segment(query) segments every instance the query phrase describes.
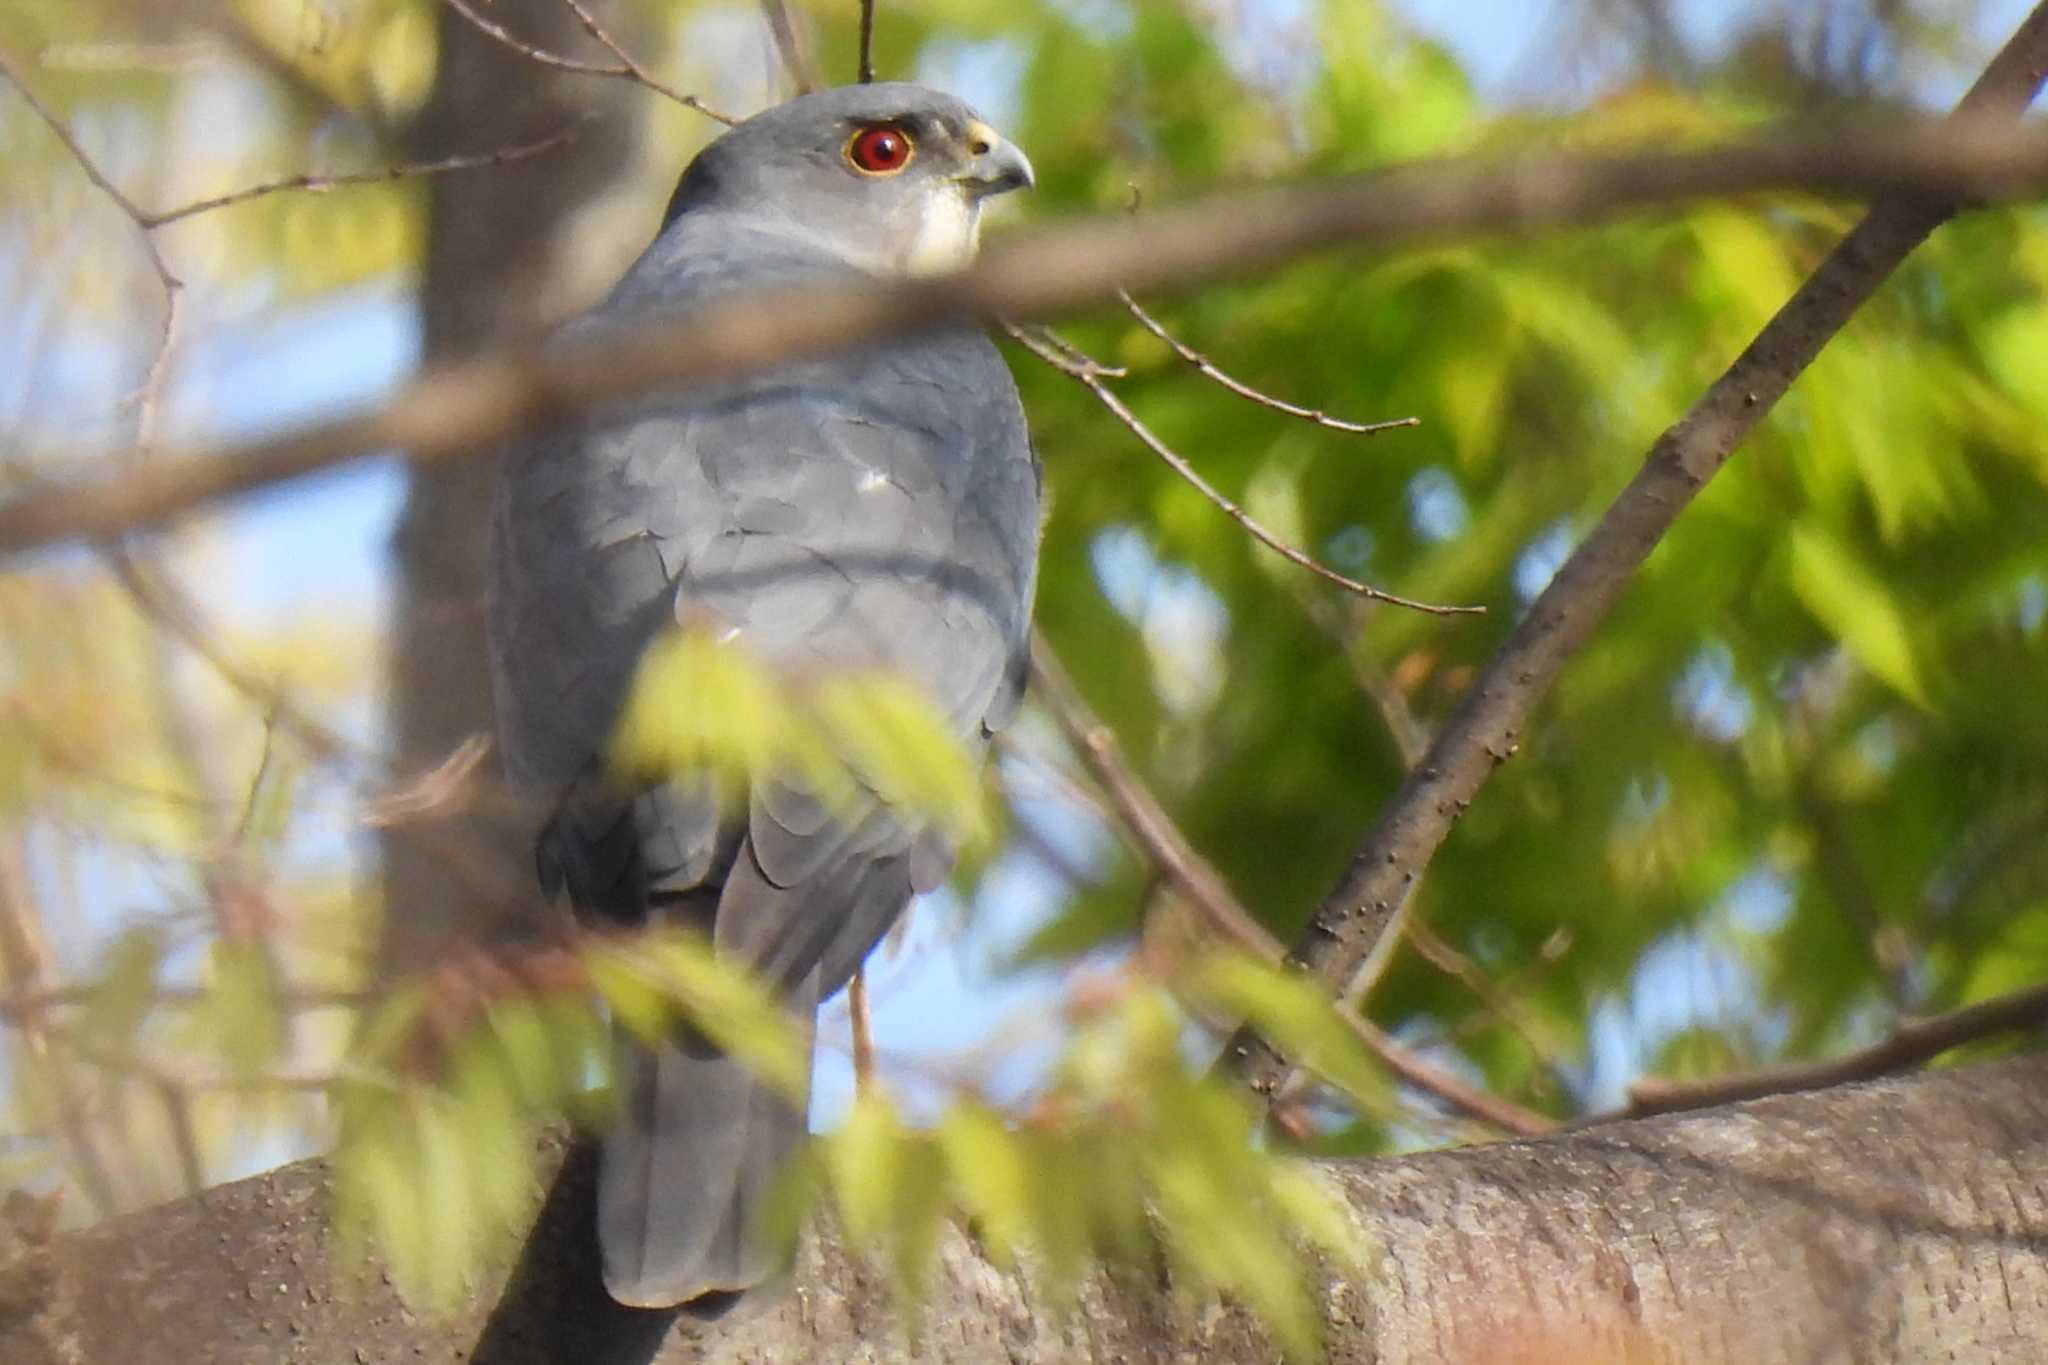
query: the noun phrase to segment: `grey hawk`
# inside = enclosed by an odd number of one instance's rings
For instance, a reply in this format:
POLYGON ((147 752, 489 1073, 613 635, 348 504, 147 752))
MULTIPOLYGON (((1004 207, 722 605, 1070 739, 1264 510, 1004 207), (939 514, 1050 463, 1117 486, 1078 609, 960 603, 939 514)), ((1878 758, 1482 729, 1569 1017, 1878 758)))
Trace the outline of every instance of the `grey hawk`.
MULTIPOLYGON (((778 670, 886 668, 922 687, 962 741, 979 747, 1014 714, 1023 688, 1040 524, 1041 481, 1015 385, 998 351, 978 327, 946 325, 712 385, 665 391, 583 415, 505 453, 496 504, 488 606, 497 725, 509 782, 548 812, 536 840, 542 885, 600 924, 686 923, 762 974, 804 1020, 843 985, 913 896, 943 882, 953 855, 929 821, 872 797, 856 811, 829 807, 794 779, 759 775, 738 801, 683 779, 633 787, 608 770, 605 756, 638 662, 650 644, 679 622, 710 622, 778 670)), ((738 296, 948 270, 971 260, 986 198, 1033 182, 1029 161, 956 98, 912 84, 877 83, 806 94, 739 124, 700 152, 682 177, 657 238, 600 306, 564 328, 564 341, 694 312, 738 296)), ((597 1217, 607 1290, 621 1303, 649 1307, 723 1298, 758 1284, 779 1269, 752 1229, 760 1204, 805 1131, 805 1115, 701 1037, 686 1032, 657 1045, 620 1043, 621 1118, 602 1142, 597 1217)))

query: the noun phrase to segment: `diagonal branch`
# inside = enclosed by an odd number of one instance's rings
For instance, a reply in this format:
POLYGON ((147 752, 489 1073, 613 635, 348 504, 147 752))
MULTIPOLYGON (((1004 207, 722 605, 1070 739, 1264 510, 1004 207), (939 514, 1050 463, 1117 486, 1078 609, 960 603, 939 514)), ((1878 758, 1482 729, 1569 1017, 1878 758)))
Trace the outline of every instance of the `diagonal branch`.
POLYGON ((697 96, 679 90, 653 76, 614 38, 579 0, 562 0, 588 34, 619 60, 613 65, 564 56, 523 40, 476 8, 471 0, 444 0, 445 4, 478 31, 528 61, 574 73, 630 81, 729 127, 740 120, 708 105, 697 96))
POLYGON ((308 173, 271 179, 169 209, 153 211, 137 210, 137 221, 147 228, 156 228, 194 216, 283 192, 323 192, 345 186, 372 184, 477 169, 501 167, 540 156, 565 146, 579 134, 581 124, 573 123, 543 138, 476 154, 450 156, 436 160, 395 164, 372 170, 324 174, 308 173))
POLYGON ((1927 1018, 1903 1020, 1888 1039, 1841 1056, 1690 1083, 1645 1079, 1631 1086, 1629 1103, 1618 1113, 1590 1117, 1572 1126, 1579 1127, 1614 1119, 1673 1113, 1747 1101, 1771 1095, 1822 1089, 1877 1078, 1920 1066, 1957 1047, 2003 1033, 2048 1028, 2048 986, 2043 984, 1927 1018))
POLYGON ((1206 480, 1187 460, 1154 432, 1102 381, 1107 369, 1090 359, 1061 353, 1073 349, 1060 342, 1060 350, 1042 342, 1030 332, 1007 323, 1004 330, 1046 364, 1080 383, 1159 460, 1255 539, 1294 564, 1361 597, 1436 615, 1483 613, 1484 607, 1434 605, 1396 595, 1353 579, 1330 568, 1282 539, 1206 480))
MULTIPOLYGON (((1681 420, 1658 439, 1642 468, 1541 594, 1481 673, 1357 850, 1345 875, 1315 912, 1289 958, 1341 994, 1387 930, 1403 897, 1493 770, 1515 752, 1528 716, 1632 580, 1636 570, 1694 497, 1825 345, 1910 253, 1960 206, 1958 200, 1913 196, 1884 199, 1853 229, 1748 347, 1681 420)), ((1948 123, 1983 128, 1990 119, 2014 120, 2048 77, 2048 0, 2044 0, 2023 23, 1962 101, 1948 123)), ((1271 1044, 1249 1029, 1240 1031, 1225 1052, 1225 1065, 1266 1102, 1277 1095, 1291 1068, 1271 1044)))
POLYGON ((164 309, 158 333, 137 398, 136 446, 144 451, 153 443, 156 416, 169 371, 170 357, 175 341, 185 283, 171 271, 154 235, 152 218, 107 177, 65 124, 28 83, 15 59, 0 49, 0 76, 10 82, 42 123, 58 138, 87 179, 107 196, 135 228, 149 264, 164 293, 164 309))
POLYGON ((1459 235, 1590 223, 1649 206, 1774 189, 1913 196, 1916 205, 2009 200, 2048 189, 2048 133, 1972 124, 1773 137, 1699 152, 1530 153, 1514 159, 1457 158, 1243 194, 1217 195, 1128 222, 1122 214, 1040 231, 990 248, 973 270, 941 277, 738 299, 697 316, 645 324, 576 348, 509 347, 424 371, 379 407, 226 449, 158 459, 152 467, 38 489, 0 505, 0 556, 69 538, 101 538, 161 522, 194 505, 287 480, 375 452, 403 450, 416 464, 473 455, 564 414, 668 384, 705 382, 948 318, 978 315, 1034 320, 1076 310, 1125 287, 1138 291, 1211 283, 1341 243, 1387 248, 1459 235))
MULTIPOLYGON (((1114 733, 1093 714, 1046 640, 1035 635, 1032 643, 1033 695, 1057 721, 1135 848, 1203 918, 1220 938, 1264 962, 1281 960, 1282 944, 1238 901, 1216 869, 1187 842, 1185 835, 1122 757, 1114 733)), ((1507 1133, 1529 1136, 1554 1130, 1557 1125, 1543 1115, 1478 1088, 1427 1060, 1351 1010, 1339 1008, 1339 1016, 1356 1037, 1396 1075, 1470 1117, 1507 1133)))
POLYGON ((1311 409, 1276 397, 1238 379, 1219 368, 1206 355, 1190 346, 1170 331, 1126 291, 1118 289, 1117 298, 1131 316, 1199 373, 1227 391, 1257 405, 1333 430, 1355 435, 1373 435, 1399 428, 1420 426, 1420 419, 1412 416, 1369 423, 1360 423, 1336 418, 1319 409, 1311 409))

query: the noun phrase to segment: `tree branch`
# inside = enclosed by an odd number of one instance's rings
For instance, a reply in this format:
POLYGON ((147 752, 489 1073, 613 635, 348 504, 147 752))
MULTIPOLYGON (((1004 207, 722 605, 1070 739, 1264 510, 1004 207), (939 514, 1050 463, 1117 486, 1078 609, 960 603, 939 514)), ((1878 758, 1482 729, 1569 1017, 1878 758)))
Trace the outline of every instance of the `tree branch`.
POLYGON ((802 17, 794 12, 788 0, 760 0, 763 14, 783 65, 797 94, 809 93, 821 87, 822 82, 813 57, 802 17))
POLYGON ((1219 387, 1256 405, 1332 430, 1354 435, 1374 435, 1400 428, 1420 426, 1420 419, 1412 416, 1369 423, 1361 423, 1335 418, 1320 409, 1311 409, 1276 397, 1238 379, 1217 367, 1211 359, 1176 336, 1126 291, 1119 289, 1115 295, 1128 313, 1156 338, 1168 346, 1180 359, 1219 387))
POLYGON ((1206 480, 1188 460, 1156 434, 1104 383, 1104 376, 1115 372, 1047 334, 1052 344, 1013 324, 1005 324, 1005 331, 1044 363, 1079 383, 1169 469, 1256 540, 1295 565, 1360 597, 1437 615, 1482 613, 1482 607, 1436 605, 1400 596, 1340 574, 1284 540, 1206 480))
POLYGON ((1613 154, 1529 153, 1506 165, 1491 157, 1422 163, 1372 174, 1210 198, 1128 222, 1123 215, 1058 227, 990 247, 974 270, 939 278, 733 301, 693 318, 632 328, 588 346, 547 351, 517 346, 424 371, 381 407, 231 448, 156 460, 154 467, 33 490, 0 506, 0 555, 74 537, 104 537, 162 522, 200 503, 294 478, 370 453, 401 449, 421 463, 474 454, 565 413, 665 384, 709 381, 950 317, 977 315, 1035 319, 1075 310, 1126 287, 1136 291, 1212 282, 1344 242, 1385 248, 1452 235, 1590 222, 1647 206, 1774 189, 1858 194, 1909 193, 1921 204, 2010 199, 2048 189, 2048 132, 1913 124, 1883 132, 1783 136, 1701 152, 1613 154))
POLYGON ((1776 1094, 1815 1090, 1873 1079, 1920 1066, 1955 1048, 2002 1034, 2048 1027, 2048 984, 2015 992, 1927 1018, 1902 1020, 1891 1036, 1874 1045, 1833 1058, 1688 1083, 1646 1078, 1632 1085, 1627 1109, 1586 1122, 1680 1112, 1739 1102, 1776 1094))
MULTIPOLYGON (((1218 871, 1197 851, 1122 756, 1113 731, 1093 714, 1048 643, 1035 634, 1032 642, 1033 696, 1044 706, 1067 737, 1133 846, 1201 916, 1216 937, 1266 963, 1283 959, 1284 947, 1238 900, 1218 871)), ((1353 1012, 1340 1007, 1340 1016, 1358 1039, 1398 1077, 1474 1119, 1507 1133, 1530 1136, 1554 1130, 1557 1125, 1541 1114, 1475 1087, 1432 1063, 1353 1012)))
POLYGON ((470 0, 443 0, 446 5, 478 31, 528 61, 574 73, 630 81, 729 127, 740 120, 708 105, 697 96, 679 90, 653 76, 614 39, 578 0, 562 0, 584 30, 618 60, 616 64, 605 64, 564 56, 523 40, 476 9, 470 0))
POLYGON ((379 183, 477 169, 500 167, 543 155, 568 145, 578 135, 581 125, 576 122, 543 138, 476 154, 452 156, 431 161, 402 163, 364 171, 321 174, 307 173, 266 180, 230 192, 159 211, 138 210, 138 222, 151 229, 195 216, 282 192, 323 192, 345 186, 379 183))
MULTIPOLYGON (((1572 1360, 1582 1365, 1804 1365, 1833 1358, 1896 1365, 1932 1360, 2008 1365, 2048 1335, 2048 1238, 2038 1202, 2048 1186, 2048 1056, 1677 1117, 1627 1122, 1536 1140, 1325 1166, 1377 1256, 1373 1269, 1320 1292, 1330 1359, 1463 1365, 1572 1360)), ((0 1357, 15 1365, 144 1360, 163 1365, 272 1365, 278 1361, 470 1360, 475 1365, 852 1359, 946 1365, 1022 1359, 1150 1365, 1193 1359, 1231 1364, 1278 1358, 1242 1309, 1178 1301, 1170 1272, 1094 1275, 1067 1310, 1042 1302, 959 1233, 945 1233, 914 1339, 896 1324, 885 1273, 857 1261, 828 1227, 806 1240, 793 1293, 711 1323, 613 1305, 598 1284, 589 1156, 568 1158, 509 1279, 487 1278, 448 1317, 414 1314, 376 1272, 351 1274, 326 1223, 332 1199, 326 1163, 311 1160, 67 1237, 4 1226, 28 1245, 9 1278, 9 1312, 0 1313, 0 1357)))
POLYGON ((147 450, 153 442, 155 421, 176 335, 184 284, 171 270, 152 231, 158 224, 103 172, 66 125, 31 87, 14 58, 0 49, 0 76, 12 84, 37 117, 63 145, 79 169, 133 224, 147 260, 164 294, 164 309, 155 344, 137 395, 136 449, 147 450))
MULTIPOLYGON (((1341 994, 1392 923, 1402 898, 1493 770, 1515 752, 1526 718, 1607 613, 1678 516, 1824 346, 1914 248, 1959 208, 1958 200, 1916 196, 1885 199, 1854 228, 1730 367, 1653 447, 1640 471, 1561 568, 1482 671, 1358 848, 1346 873, 1314 913, 1289 958, 1341 994)), ((2027 18, 1959 105, 1948 125, 1983 131, 1989 119, 2015 120, 2048 76, 2048 1, 2027 18)), ((1266 1040, 1247 1028, 1226 1049, 1224 1064, 1267 1102, 1279 1093, 1290 1065, 1266 1040)))

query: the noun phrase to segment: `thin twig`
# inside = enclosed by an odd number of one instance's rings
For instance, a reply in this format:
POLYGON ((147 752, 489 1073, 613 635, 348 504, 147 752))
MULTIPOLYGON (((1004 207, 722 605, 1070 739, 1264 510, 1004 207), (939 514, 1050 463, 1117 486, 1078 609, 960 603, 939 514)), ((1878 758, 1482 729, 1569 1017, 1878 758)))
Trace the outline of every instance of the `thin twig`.
POLYGON ((504 147, 490 152, 451 156, 437 160, 397 164, 365 171, 324 174, 299 174, 259 182, 236 190, 166 210, 141 212, 139 221, 150 227, 158 227, 208 212, 283 192, 323 192, 346 186, 370 184, 509 165, 546 154, 574 141, 583 126, 581 120, 536 141, 504 147))
POLYGON ((395 145, 404 133, 397 123, 374 108, 353 106, 334 89, 322 83, 288 53, 277 48, 238 6, 221 5, 212 0, 122 0, 121 6, 130 22, 147 28, 162 24, 168 16, 178 25, 213 33, 231 52, 259 70, 272 83, 283 88, 294 102, 324 121, 337 118, 358 125, 380 148, 395 145))
POLYGON ((1260 406, 1333 430, 1350 434, 1373 435, 1395 429, 1420 426, 1420 419, 1414 416, 1371 423, 1359 423, 1336 418, 1319 409, 1310 409, 1276 397, 1239 380, 1217 367, 1207 356, 1190 346, 1170 331, 1123 289, 1117 289, 1116 296, 1132 317, 1201 374, 1229 392, 1260 406))
POLYGON ((1903 1019, 1891 1036, 1876 1044, 1835 1058, 1774 1068, 1698 1082, 1643 1079, 1630 1086, 1630 1102, 1623 1109, 1575 1122, 1574 1128, 1612 1120, 1712 1107, 1771 1095, 1818 1089, 1869 1080, 1922 1065, 1950 1050, 1997 1035, 2048 1026, 2048 985, 2041 985, 1923 1019, 1903 1019))
POLYGON ((1441 972, 1459 982, 1481 1002, 1484 1008, 1479 1018, 1493 1017, 1517 1036, 1530 1054, 1546 1067, 1554 1066, 1554 1060, 1540 1044, 1528 1026, 1524 1011, 1515 1000, 1469 957, 1445 940, 1419 916, 1412 913, 1405 917, 1404 936, 1420 956, 1441 972))
POLYGON ((875 9, 875 0, 859 0, 859 33, 857 79, 860 84, 872 83, 875 79, 875 71, 872 58, 875 9))
POLYGON ((1050 327, 1035 326, 1028 329, 1033 337, 1057 352, 1072 364, 1102 378, 1125 378, 1129 372, 1127 367, 1106 365, 1071 343, 1050 327))
POLYGON ((716 121, 731 126, 740 120, 717 110, 694 95, 683 92, 655 78, 606 32, 579 0, 563 0, 587 32, 619 60, 617 66, 592 62, 551 52, 517 37, 502 25, 480 13, 468 0, 443 0, 454 11, 477 30, 530 62, 574 73, 631 81, 716 121))
POLYGON ((857 1090, 865 1095, 876 1083, 876 1054, 864 964, 855 970, 848 984, 848 1003, 851 1039, 851 1059, 857 1090))
POLYGON ((1012 324, 1005 324, 1006 331, 1041 360, 1084 386, 1163 463, 1254 538, 1298 566, 1361 597, 1431 614, 1450 615, 1482 613, 1484 607, 1429 604, 1397 595, 1350 578, 1330 568, 1290 544, 1252 517, 1242 506, 1214 487, 1183 457, 1141 421, 1103 381, 1104 368, 1092 361, 1078 362, 1038 339, 1033 333, 1012 324))
MULTIPOLYGON (((1115 813, 1127 839, 1224 940, 1264 962, 1278 962, 1284 957, 1283 945, 1244 908, 1212 865, 1193 849, 1170 816, 1123 759, 1114 733, 1093 714, 1042 635, 1032 640, 1033 693, 1062 730, 1115 813)), ((1352 1011, 1338 1009, 1347 1028, 1396 1075, 1469 1116, 1507 1132, 1528 1136, 1556 1128, 1547 1117, 1473 1087, 1449 1072, 1430 1063, 1352 1011)))
POLYGON ((808 31, 801 17, 792 10, 788 0, 760 0, 763 14, 783 65, 797 94, 805 94, 820 88, 822 82, 813 57, 807 35, 808 31))
POLYGON ((1033 695, 1057 723, 1139 852, 1154 866, 1226 941, 1259 955, 1280 947, 1240 902, 1213 866, 1190 846, 1168 814, 1124 760, 1115 733, 1094 715, 1047 641, 1035 632, 1031 644, 1033 695))
MULTIPOLYGON (((1491 773, 1515 752, 1528 717, 1632 581, 1636 570, 1699 492, 1832 337, 1920 243, 1960 208, 1960 199, 1922 194, 1883 198, 1837 247, 1719 379, 1653 446, 1640 470, 1537 598, 1474 682, 1358 848, 1345 875, 1316 909, 1289 959, 1340 994, 1384 938, 1398 905, 1491 773)), ((1947 125, 1981 137, 1991 132, 1991 120, 2016 120, 2048 76, 2048 0, 2042 0, 1963 99, 1947 125)), ((1241 1029, 1225 1050, 1223 1064, 1267 1104, 1279 1094, 1292 1067, 1255 1029, 1241 1029)))
MULTIPOLYGON (((1557 1131, 1561 1125, 1543 1114, 1468 1083, 1449 1070, 1434 1065, 1359 1014, 1347 1009, 1339 1013, 1344 1022, 1394 1073, 1412 1085, 1436 1097, 1467 1116, 1516 1136, 1531 1137, 1557 1131)), ((1275 961, 1282 960, 1277 939, 1275 961)))
POLYGON ((357 1067, 335 1072, 272 1071, 243 1073, 190 1073, 172 1069, 140 1053, 106 1046, 84 1032, 66 1025, 52 1030, 55 1044, 98 1070, 139 1081, 162 1093, 173 1089, 188 1095, 195 1092, 262 1093, 278 1091, 328 1093, 347 1083, 366 1078, 370 1074, 357 1067))
MULTIPOLYGON (((0 1020, 16 1020, 53 1011, 83 1007, 98 999, 98 987, 88 984, 0 994, 0 1020)), ((378 992, 362 990, 320 990, 288 987, 273 998, 278 1008, 288 1013, 333 1009, 362 1009, 382 998, 378 992)), ((203 1003, 213 994, 203 987, 155 986, 146 1001, 150 1009, 187 1008, 203 1003)))
MULTIPOLYGON (((1404 770, 1414 767, 1422 758, 1429 740, 1429 729, 1417 717, 1405 693, 1396 681, 1362 654, 1354 643, 1337 635, 1357 687, 1379 715, 1398 753, 1404 770)), ((1336 608, 1338 603, 1316 598, 1314 607, 1336 608)), ((1359 611, 1371 610, 1366 604, 1357 604, 1359 611)))
POLYGON ((0 49, 0 71, 14 86, 36 115, 64 145, 87 178, 109 198, 133 221, 146 225, 146 214, 101 171, 94 160, 76 139, 66 124, 45 104, 26 80, 16 60, 5 49, 0 49))
POLYGON ((134 453, 147 453, 153 446, 181 314, 184 282, 171 270, 155 235, 157 229, 204 213, 282 192, 321 191, 346 185, 382 182, 514 163, 550 152, 575 138, 581 121, 538 141, 479 154, 453 156, 436 161, 402 164, 365 172, 283 177, 166 210, 145 210, 105 174, 68 127, 28 84, 17 61, 0 49, 0 75, 12 83, 36 115, 62 143, 79 169, 134 225, 149 264, 165 295, 164 311, 156 340, 136 396, 137 417, 134 453))
POLYGON ((1790 134, 1699 152, 1523 154, 1512 164, 1464 158, 1252 193, 1220 195, 1128 222, 1124 215, 1054 227, 990 245, 974 269, 942 277, 739 297, 692 315, 648 321, 575 347, 506 346, 424 371, 373 408, 232 447, 195 449, 144 470, 43 487, 0 503, 0 556, 75 537, 102 539, 167 520, 190 506, 268 486, 370 454, 401 450, 417 465, 476 455, 569 413, 664 386, 708 382, 951 318, 990 315, 1030 321, 1072 311, 1125 287, 1142 291, 1215 282, 1343 241, 1390 247, 1483 232, 1591 223, 1652 205, 1776 189, 1996 202, 2048 189, 2048 130, 1992 130, 1976 123, 1958 127, 1904 126, 1879 134, 1832 129, 1825 138, 1790 134))
MULTIPOLYGON (((48 1087, 56 1123, 77 1178, 95 1212, 104 1218, 116 1210, 115 1186, 88 1121, 86 1109, 65 1059, 53 1053, 53 1025, 41 1012, 30 1008, 12 1017, 22 1041, 22 1061, 35 1068, 48 1087)), ((34 900, 22 840, 17 832, 0 845, 0 974, 12 995, 31 999, 48 986, 49 955, 39 930, 39 910, 34 900)))
POLYGON ((192 1114, 189 1094, 181 1084, 167 1078, 156 1083, 155 1088, 165 1111, 166 1120, 171 1130, 186 1194, 195 1196, 206 1187, 205 1167, 192 1114))
POLYGON ((143 614, 205 662, 222 680, 291 732, 317 758, 335 758, 352 752, 351 742, 298 706, 280 687, 240 663, 217 643, 215 632, 204 620, 197 604, 169 577, 137 557, 127 548, 116 544, 108 551, 107 560, 117 580, 143 614))
POLYGON ((147 259, 164 293, 163 317, 138 396, 137 450, 147 450, 153 443, 155 423, 175 336, 184 284, 171 270, 153 234, 149 216, 101 170, 67 126, 36 93, 11 55, 0 49, 0 74, 13 84, 28 106, 64 146, 87 179, 105 194, 135 227, 147 259))

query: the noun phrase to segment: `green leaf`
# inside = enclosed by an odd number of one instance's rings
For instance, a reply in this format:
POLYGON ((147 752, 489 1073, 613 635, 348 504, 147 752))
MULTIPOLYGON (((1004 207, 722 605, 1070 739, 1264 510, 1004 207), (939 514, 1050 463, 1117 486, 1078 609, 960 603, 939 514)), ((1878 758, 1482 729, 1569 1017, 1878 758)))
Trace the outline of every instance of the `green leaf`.
POLYGON ((1257 1198, 1257 1163, 1274 1159, 1251 1151, 1249 1122, 1235 1096, 1225 1096, 1215 1086, 1187 1085, 1169 1088, 1161 1097, 1161 1139, 1148 1143, 1144 1158, 1167 1248, 1193 1282, 1209 1290, 1235 1295, 1249 1304, 1291 1357, 1305 1358, 1317 1355, 1319 1330, 1301 1261, 1287 1241, 1284 1229, 1266 1215, 1257 1198))
POLYGON ((705 629, 682 629, 664 635, 648 648, 638 667, 612 744, 613 761, 622 774, 645 779, 703 772, 731 786, 783 764, 795 741, 796 721, 779 685, 740 642, 719 639, 705 629))
POLYGON ((103 1045, 127 1047, 155 1002, 162 951, 161 937, 148 926, 124 930, 104 952, 100 973, 89 993, 84 1019, 87 1029, 103 1045))
POLYGON ((1813 522, 1796 525, 1790 533, 1791 583, 1800 600, 1870 672, 1924 710, 1931 707, 1904 612, 1888 590, 1848 547, 1813 522))
POLYGON ((679 931, 652 931, 628 938, 610 939, 586 945, 582 954, 587 972, 621 1021, 646 1040, 666 1039, 683 1018, 795 1102, 808 1091, 809 1049, 776 998, 739 963, 720 957, 696 937, 679 931))
POLYGON ((978 841, 986 837, 988 826, 979 773, 927 693, 903 679, 886 673, 841 674, 824 679, 809 696, 810 706, 829 742, 859 777, 891 805, 923 815, 959 839, 978 841))
POLYGON ((1031 1191, 1043 1176, 1031 1169, 1030 1148, 998 1115, 980 1103, 962 1101, 950 1107, 937 1128, 938 1143, 964 1208, 977 1220, 982 1237, 999 1264, 1012 1265, 1019 1250, 1039 1239, 1031 1191))
POLYGON ((231 1069, 241 1075, 256 1075, 280 1060, 286 1039, 286 1023, 273 956, 264 943, 240 939, 219 939, 210 946, 208 956, 208 982, 190 1023, 198 1040, 212 1045, 231 1069))
POLYGON ((871 1088, 858 1093, 840 1130, 828 1140, 827 1166, 838 1211, 848 1237, 857 1244, 882 1245, 893 1227, 906 1135, 900 1119, 886 1097, 871 1088))
POLYGON ((1288 1222, 1340 1262, 1345 1269, 1360 1275, 1370 1274, 1376 1258, 1375 1249, 1360 1228, 1348 1203, 1328 1178, 1307 1162, 1279 1157, 1271 1162, 1268 1173, 1268 1192, 1288 1222))
POLYGON ((1385 1109, 1391 1104, 1391 1093, 1383 1073, 1354 1032, 1344 1022, 1326 991, 1312 979, 1239 953, 1218 953, 1205 958, 1192 973, 1189 987, 1232 1016, 1251 1021, 1288 1056, 1353 1097, 1365 1109, 1385 1109))

